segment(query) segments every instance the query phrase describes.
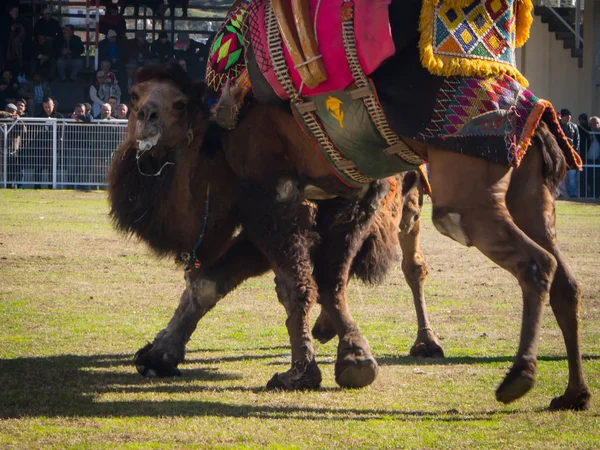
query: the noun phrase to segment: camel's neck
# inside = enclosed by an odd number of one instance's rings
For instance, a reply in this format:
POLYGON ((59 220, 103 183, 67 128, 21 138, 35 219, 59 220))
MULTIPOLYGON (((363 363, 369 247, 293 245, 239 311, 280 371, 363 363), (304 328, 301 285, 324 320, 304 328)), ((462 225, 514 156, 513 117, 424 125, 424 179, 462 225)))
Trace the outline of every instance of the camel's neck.
POLYGON ((156 158, 149 154, 136 159, 136 150, 123 144, 115 158, 109 177, 109 195, 111 203, 111 215, 118 229, 134 234, 146 242, 157 254, 166 255, 191 251, 201 232, 205 215, 204 211, 208 184, 212 192, 209 207, 205 240, 217 239, 222 240, 223 236, 216 237, 215 227, 221 226, 226 230, 231 220, 234 181, 227 165, 223 158, 217 154, 211 155, 200 147, 199 139, 195 138, 188 149, 168 150, 160 153, 164 157, 156 158))

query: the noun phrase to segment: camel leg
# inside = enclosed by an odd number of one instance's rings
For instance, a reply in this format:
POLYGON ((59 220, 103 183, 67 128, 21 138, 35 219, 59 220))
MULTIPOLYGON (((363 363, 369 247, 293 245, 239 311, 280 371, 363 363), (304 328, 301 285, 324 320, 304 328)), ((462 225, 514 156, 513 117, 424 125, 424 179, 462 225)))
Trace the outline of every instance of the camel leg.
POLYGON ((319 301, 328 321, 340 339, 335 367, 336 382, 343 387, 361 387, 371 384, 377 376, 378 366, 372 355, 367 341, 360 332, 349 311, 346 299, 346 289, 353 260, 361 245, 383 197, 389 192, 389 182, 381 181, 372 186, 362 199, 356 200, 336 199, 320 205, 318 219, 321 241, 315 259, 315 271, 319 288, 319 301))
POLYGON ((426 264, 423 254, 420 249, 420 232, 421 224, 420 213, 422 202, 422 191, 415 185, 405 196, 399 230, 399 241, 403 256, 402 269, 405 279, 412 292, 417 319, 418 327, 417 337, 410 351, 410 356, 421 357, 444 357, 444 352, 431 327, 427 311, 424 293, 424 286, 428 273, 426 264))
POLYGON ((312 274, 311 252, 319 238, 315 231, 315 206, 302 201, 301 193, 296 182, 286 177, 276 181, 274 189, 255 184, 248 184, 240 196, 239 207, 243 220, 243 224, 250 238, 268 259, 275 274, 276 291, 280 302, 284 305, 287 315, 286 324, 290 338, 292 358, 292 366, 287 372, 275 374, 267 385, 267 389, 288 390, 313 389, 320 387, 321 375, 315 359, 315 354, 309 329, 309 313, 317 298, 317 287, 312 274))
POLYGON ((551 401, 550 409, 569 409, 578 410, 589 409, 591 393, 584 379, 581 357, 578 314, 581 303, 581 290, 577 282, 569 270, 557 244, 555 224, 554 195, 546 186, 539 188, 539 180, 531 174, 541 173, 541 159, 538 152, 531 148, 525 158, 521 166, 516 172, 507 195, 508 207, 518 226, 531 238, 555 257, 558 265, 556 273, 550 289, 550 303, 564 338, 567 354, 569 370, 568 384, 565 393, 551 401))
POLYGON ((246 279, 263 274, 269 269, 268 260, 251 244, 241 235, 228 251, 216 262, 209 267, 191 271, 185 274, 186 288, 181 297, 179 305, 166 328, 159 332, 152 343, 148 344, 136 353, 134 360, 138 372, 144 376, 150 377, 157 376, 162 377, 180 375, 177 365, 184 360, 185 352, 185 347, 201 318, 216 305, 216 303, 246 279))
POLYGON ((520 344, 512 367, 496 392, 496 397, 500 402, 509 403, 523 396, 534 384, 537 362, 537 352, 541 319, 544 305, 547 300, 557 265, 555 257, 532 240, 515 224, 505 204, 505 198, 512 174, 512 169, 480 159, 443 151, 431 149, 429 153, 433 194, 433 223, 439 231, 464 245, 477 247, 482 253, 516 277, 523 292, 523 308, 520 344))

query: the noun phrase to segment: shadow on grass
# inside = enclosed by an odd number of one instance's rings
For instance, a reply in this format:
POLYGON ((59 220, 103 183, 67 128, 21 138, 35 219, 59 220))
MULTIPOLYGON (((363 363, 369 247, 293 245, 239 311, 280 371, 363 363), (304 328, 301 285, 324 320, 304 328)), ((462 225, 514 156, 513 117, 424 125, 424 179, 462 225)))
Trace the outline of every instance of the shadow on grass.
MULTIPOLYGON (((381 355, 375 357, 379 365, 454 365, 475 364, 512 363, 515 356, 476 357, 465 356, 457 357, 431 358, 417 358, 410 356, 381 355)), ((556 361, 567 361, 566 356, 548 356, 540 355, 536 360, 549 362, 556 361)), ((600 360, 600 355, 584 355, 582 360, 600 360)))
MULTIPOLYGON (((242 392, 278 396, 283 394, 266 392, 264 387, 223 386, 221 382, 240 379, 239 374, 225 373, 213 367, 183 369, 184 376, 170 379, 146 379, 137 374, 132 366, 131 358, 121 355, 96 355, 90 356, 64 355, 51 357, 0 359, 0 383, 1 389, 0 418, 40 417, 80 417, 187 416, 248 417, 271 419, 338 420, 358 420, 363 421, 376 419, 415 420, 434 419, 442 421, 467 421, 488 420, 490 416, 498 414, 516 414, 518 410, 508 411, 504 410, 461 413, 457 411, 415 411, 308 407, 272 406, 256 404, 237 404, 214 401, 168 399, 159 401, 139 399, 128 401, 99 401, 97 397, 107 394, 168 394, 242 392), (131 367, 127 372, 123 371, 123 367, 131 367)), ((494 358, 451 358, 434 362, 445 364, 481 363, 488 361, 510 361, 510 357, 494 358)), ((385 364, 415 364, 414 358, 381 358, 385 364)), ((541 358, 549 360, 560 360, 564 358, 541 358)))

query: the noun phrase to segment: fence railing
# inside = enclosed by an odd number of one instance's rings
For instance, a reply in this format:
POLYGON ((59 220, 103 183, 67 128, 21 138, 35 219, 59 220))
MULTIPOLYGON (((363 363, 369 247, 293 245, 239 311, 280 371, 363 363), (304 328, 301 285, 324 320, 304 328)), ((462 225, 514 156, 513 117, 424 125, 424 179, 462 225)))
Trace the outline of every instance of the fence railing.
POLYGON ((105 188, 105 176, 113 154, 124 137, 127 124, 127 120, 96 121, 88 124, 68 119, 18 119, 14 121, 0 121, 2 153, 0 176, 0 187, 35 187, 59 189, 64 188, 105 188))
MULTIPOLYGON (((35 187, 59 189, 86 188, 106 188, 105 177, 113 154, 125 136, 127 124, 127 120, 97 121, 88 124, 74 121, 70 119, 19 119, 15 121, 0 121, 1 156, 0 161, 0 187, 35 187)), ((575 188, 571 187, 570 191, 575 190, 580 198, 600 199, 600 133, 582 133, 580 153, 584 164, 583 171, 568 176, 566 182, 577 183, 575 188)))

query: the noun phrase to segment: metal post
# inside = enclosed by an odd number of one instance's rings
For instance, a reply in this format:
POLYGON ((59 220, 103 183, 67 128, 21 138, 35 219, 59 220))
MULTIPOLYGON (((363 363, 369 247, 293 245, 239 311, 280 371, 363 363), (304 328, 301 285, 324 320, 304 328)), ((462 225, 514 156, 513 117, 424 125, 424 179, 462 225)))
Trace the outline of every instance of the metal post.
POLYGON ((581 0, 576 0, 576 4, 575 27, 575 41, 576 49, 580 49, 581 47, 581 0))
POLYGON ((90 53, 90 20, 89 7, 89 3, 87 0, 85 5, 86 17, 86 46, 87 44, 86 53, 86 68, 89 68, 90 56, 89 51, 90 53))
POLYGON ((99 47, 99 9, 100 5, 99 4, 99 0, 96 0, 96 12, 95 17, 96 15, 95 32, 95 71, 99 70, 98 69, 99 47))
POLYGON ((8 173, 7 169, 8 157, 8 143, 6 125, 2 124, 3 135, 3 139, 4 143, 3 150, 4 148, 3 155, 3 176, 4 182, 2 187, 7 188, 7 177, 8 173))
POLYGON ((52 155, 53 153, 52 160, 52 188, 55 189, 57 188, 57 159, 58 155, 57 148, 57 123, 56 119, 52 119, 53 133, 52 144, 53 148, 52 155))

